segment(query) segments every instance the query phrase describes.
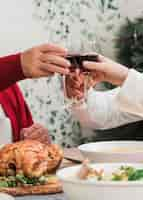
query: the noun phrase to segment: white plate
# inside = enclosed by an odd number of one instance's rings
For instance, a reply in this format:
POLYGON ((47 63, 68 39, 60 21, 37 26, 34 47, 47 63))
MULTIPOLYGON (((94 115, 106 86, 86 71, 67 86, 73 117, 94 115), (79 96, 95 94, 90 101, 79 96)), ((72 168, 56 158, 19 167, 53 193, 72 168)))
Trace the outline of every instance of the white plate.
MULTIPOLYGON (((132 200, 141 200, 143 197, 143 183, 142 181, 138 181, 128 182, 129 181, 119 182, 108 181, 94 182, 82 181, 75 178, 76 179, 73 178, 77 173, 79 169, 80 165, 78 166, 70 167, 62 169, 57 172, 57 175, 62 182, 64 190, 64 191, 67 195, 69 200, 125 200, 123 199, 132 200)), ((143 164, 123 163, 118 163, 114 164, 108 163, 105 163, 101 164, 93 164, 91 165, 92 167, 97 169, 101 169, 101 168, 105 170, 105 174, 107 173, 111 173, 118 168, 123 165, 124 166, 132 166, 136 168, 143 168, 143 164)))
POLYGON ((89 160, 99 163, 100 162, 143 162, 143 142, 141 141, 113 141, 109 142, 101 142, 89 143, 81 145, 78 148, 81 152, 85 158, 89 158, 89 160))
POLYGON ((4 193, 0 193, 0 200, 15 200, 15 198, 9 195, 4 193))

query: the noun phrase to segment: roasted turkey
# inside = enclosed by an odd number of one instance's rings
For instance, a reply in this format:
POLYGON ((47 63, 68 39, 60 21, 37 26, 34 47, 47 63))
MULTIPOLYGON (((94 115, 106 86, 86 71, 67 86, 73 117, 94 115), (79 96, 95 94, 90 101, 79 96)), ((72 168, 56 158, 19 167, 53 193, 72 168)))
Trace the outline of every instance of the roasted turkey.
POLYGON ((26 140, 18 142, 11 144, 9 144, 3 147, 0 151, 0 175, 5 176, 13 175, 21 173, 28 177, 39 177, 47 173, 51 173, 57 169, 62 159, 63 155, 62 150, 57 145, 53 144, 47 145, 35 140, 26 140))

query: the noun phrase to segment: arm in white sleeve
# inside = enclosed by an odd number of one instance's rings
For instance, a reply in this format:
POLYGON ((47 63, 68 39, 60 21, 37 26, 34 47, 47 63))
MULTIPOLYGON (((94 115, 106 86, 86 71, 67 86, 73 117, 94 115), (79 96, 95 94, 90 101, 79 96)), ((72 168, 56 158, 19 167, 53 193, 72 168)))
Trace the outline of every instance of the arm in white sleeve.
POLYGON ((117 89, 103 92, 102 90, 101 92, 93 90, 93 89, 89 91, 86 105, 85 103, 77 107, 73 107, 72 110, 73 115, 77 118, 84 127, 88 127, 96 129, 109 129, 121 126, 129 123, 138 121, 143 120, 143 117, 137 116, 133 114, 130 114, 126 112, 120 111, 118 103, 116 101, 120 88, 115 88, 117 89))
POLYGON ((116 101, 119 107, 119 109, 123 112, 128 112, 128 113, 137 115, 141 117, 143 117, 143 74, 133 69, 131 69, 128 74, 128 76, 121 88, 117 96, 116 97, 116 101))

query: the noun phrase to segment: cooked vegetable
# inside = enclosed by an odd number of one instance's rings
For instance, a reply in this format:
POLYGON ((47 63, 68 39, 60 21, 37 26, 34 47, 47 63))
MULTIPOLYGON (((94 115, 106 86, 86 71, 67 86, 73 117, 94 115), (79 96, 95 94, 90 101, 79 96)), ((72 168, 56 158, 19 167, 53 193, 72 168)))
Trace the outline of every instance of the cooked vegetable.
POLYGON ((119 169, 121 170, 117 173, 113 174, 113 176, 112 180, 116 181, 118 180, 122 180, 135 181, 143 179, 143 169, 136 169, 132 167, 127 167, 129 166, 125 167, 123 166, 119 169))
POLYGON ((57 180, 58 178, 54 175, 49 175, 45 177, 46 182, 50 183, 54 183, 58 181, 57 180))
POLYGON ((17 174, 16 176, 16 180, 21 183, 24 184, 26 184, 35 185, 39 183, 41 184, 45 184, 46 182, 46 178, 43 176, 42 176, 39 178, 33 178, 35 177, 31 178, 27 177, 22 174, 17 174))
POLYGON ((26 184, 27 184, 27 180, 26 180, 24 175, 22 174, 17 174, 16 176, 16 180, 21 183, 26 184))
POLYGON ((57 181, 57 177, 54 175, 48 175, 42 176, 39 178, 31 178, 27 177, 22 174, 18 174, 15 176, 10 176, 6 177, 4 176, 0 176, 0 187, 13 187, 27 185, 42 185, 48 183, 52 183, 57 181))
POLYGON ((8 187, 16 187, 17 185, 16 181, 7 181, 8 187))
POLYGON ((9 187, 7 181, 0 181, 0 187, 9 187))
POLYGON ((39 179, 39 183, 41 184, 45 184, 46 181, 47 183, 47 180, 45 176, 41 176, 39 179))

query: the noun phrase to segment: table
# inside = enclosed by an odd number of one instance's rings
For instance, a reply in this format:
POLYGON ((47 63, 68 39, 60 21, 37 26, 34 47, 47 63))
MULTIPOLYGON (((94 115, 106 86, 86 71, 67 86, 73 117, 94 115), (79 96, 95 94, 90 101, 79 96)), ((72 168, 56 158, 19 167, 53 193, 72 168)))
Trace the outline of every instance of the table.
POLYGON ((44 195, 32 196, 16 197, 16 200, 68 200, 65 194, 61 193, 63 194, 48 195, 44 195))

